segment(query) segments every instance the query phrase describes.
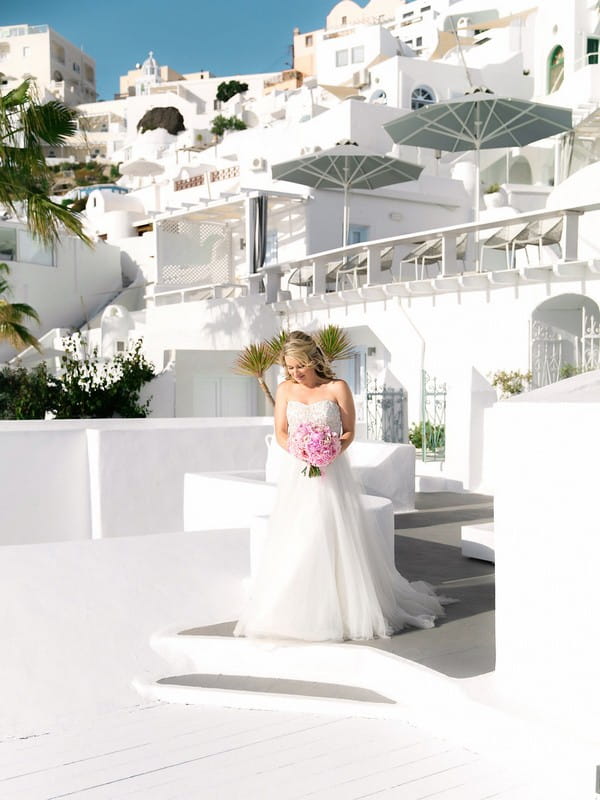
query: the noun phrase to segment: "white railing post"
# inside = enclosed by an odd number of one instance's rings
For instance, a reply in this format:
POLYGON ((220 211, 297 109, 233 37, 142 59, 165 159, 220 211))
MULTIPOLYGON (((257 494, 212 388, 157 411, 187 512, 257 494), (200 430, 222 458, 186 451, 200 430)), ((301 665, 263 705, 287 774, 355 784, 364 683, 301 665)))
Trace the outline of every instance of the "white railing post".
POLYGON ((281 269, 278 265, 271 267, 264 267, 263 270, 266 280, 265 293, 266 291, 266 303, 273 303, 277 301, 279 292, 281 287, 281 269))
POLYGON ((263 275, 259 273, 255 273, 247 276, 248 284, 248 294, 253 296, 261 294, 260 289, 263 278, 263 275))
POLYGON ((367 247, 367 285, 377 284, 382 283, 383 276, 381 269, 381 250, 379 246, 375 247, 367 247))
POLYGON ((565 228, 563 238, 563 261, 578 261, 578 232, 579 218, 582 212, 571 210, 567 210, 564 215, 565 219, 565 228))
POLYGON ((456 236, 456 232, 449 232, 442 235, 442 276, 450 275, 456 273, 457 269, 456 236))
POLYGON ((313 274, 313 289, 312 294, 318 295, 320 294, 324 294, 326 290, 326 273, 325 262, 319 259, 315 259, 312 264, 313 274))

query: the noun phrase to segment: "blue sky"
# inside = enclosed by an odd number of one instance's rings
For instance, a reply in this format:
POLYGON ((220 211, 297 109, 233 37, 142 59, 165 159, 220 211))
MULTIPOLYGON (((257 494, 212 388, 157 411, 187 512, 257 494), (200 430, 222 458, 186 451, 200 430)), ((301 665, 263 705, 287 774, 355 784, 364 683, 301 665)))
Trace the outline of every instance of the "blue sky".
POLYGON ((216 75, 274 71, 288 67, 294 26, 306 31, 324 27, 325 19, 335 0, 302 0, 296 3, 285 0, 170 0, 57 0, 18 0, 0 9, 0 25, 22 24, 47 24, 74 44, 81 46, 96 61, 98 93, 101 99, 111 99, 119 89, 119 77, 145 58, 149 50, 153 50, 157 61, 183 73, 208 69, 216 75))

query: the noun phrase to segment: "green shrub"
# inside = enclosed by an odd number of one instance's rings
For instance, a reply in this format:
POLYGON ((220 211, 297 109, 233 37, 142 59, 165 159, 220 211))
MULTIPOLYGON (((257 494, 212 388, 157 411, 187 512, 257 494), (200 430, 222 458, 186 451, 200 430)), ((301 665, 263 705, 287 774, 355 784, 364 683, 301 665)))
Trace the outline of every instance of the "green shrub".
MULTIPOLYGON (((431 451, 444 448, 445 444, 445 424, 434 425, 430 422, 426 420, 425 427, 426 444, 427 450, 431 451)), ((417 450, 423 450, 423 427, 421 422, 413 423, 414 424, 410 427, 408 437, 409 441, 417 450)))
POLYGON ((4 367, 0 372, 0 419, 26 420, 31 419, 44 419, 47 412, 52 411, 55 406, 58 387, 57 381, 49 374, 45 362, 30 370, 21 366, 13 367, 4 367))
POLYGON ((501 397, 506 398, 521 393, 529 388, 532 378, 531 372, 510 371, 498 371, 491 376, 491 382, 492 386, 500 390, 501 397))

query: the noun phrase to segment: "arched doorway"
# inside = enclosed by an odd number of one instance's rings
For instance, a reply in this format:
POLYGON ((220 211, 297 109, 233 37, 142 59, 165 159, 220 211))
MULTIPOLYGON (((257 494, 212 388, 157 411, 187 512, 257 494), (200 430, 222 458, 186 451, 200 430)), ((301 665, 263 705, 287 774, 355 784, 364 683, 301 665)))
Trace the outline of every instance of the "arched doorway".
POLYGON ((559 89, 564 79, 564 49, 559 45, 554 48, 551 52, 549 60, 548 77, 548 94, 553 93, 559 89))
POLYGON ((532 183, 532 174, 531 167, 528 160, 523 156, 519 155, 510 160, 508 183, 531 185, 532 183))
POLYGON ((536 307, 532 313, 530 341, 532 388, 537 388, 557 381, 582 369, 593 369, 599 367, 600 357, 600 309, 595 301, 583 295, 575 294, 563 294, 545 301, 536 307))

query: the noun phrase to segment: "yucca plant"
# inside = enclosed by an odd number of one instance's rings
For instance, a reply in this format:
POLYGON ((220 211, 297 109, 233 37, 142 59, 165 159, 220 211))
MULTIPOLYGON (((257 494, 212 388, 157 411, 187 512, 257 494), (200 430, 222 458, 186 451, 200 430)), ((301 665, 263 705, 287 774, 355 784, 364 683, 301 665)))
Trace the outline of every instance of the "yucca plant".
POLYGON ((339 360, 349 358, 355 353, 348 333, 338 325, 330 324, 319 330, 314 336, 315 340, 325 356, 330 361, 339 360))
POLYGON ((234 371, 238 374, 255 377, 258 381, 263 393, 274 408, 275 403, 274 399, 264 379, 264 373, 276 362, 276 355, 268 342, 263 341, 246 346, 241 352, 236 361, 234 367, 234 371))
POLYGON ((3 274, 8 275, 11 271, 6 263, 0 263, 0 341, 6 341, 16 348, 21 349, 28 346, 32 346, 41 352, 41 346, 38 340, 28 329, 25 324, 26 319, 33 320, 39 324, 40 320, 38 314, 30 305, 23 303, 12 303, 4 296, 10 294, 10 287, 3 274))

